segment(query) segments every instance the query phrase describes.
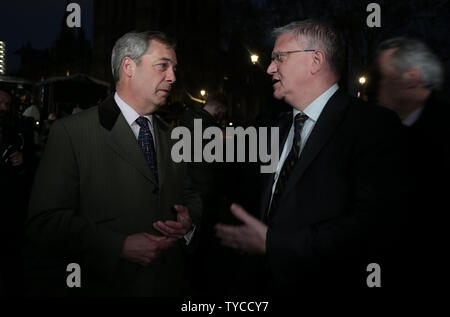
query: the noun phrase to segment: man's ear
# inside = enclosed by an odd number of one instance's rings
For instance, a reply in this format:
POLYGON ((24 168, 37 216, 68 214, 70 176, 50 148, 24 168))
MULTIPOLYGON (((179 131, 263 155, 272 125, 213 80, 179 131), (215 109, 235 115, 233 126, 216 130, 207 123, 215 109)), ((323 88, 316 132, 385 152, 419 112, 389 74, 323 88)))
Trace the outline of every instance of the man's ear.
POLYGON ((412 89, 418 87, 420 84, 421 86, 421 74, 419 69, 416 68, 412 68, 403 73, 402 78, 406 85, 406 87, 412 89))
POLYGON ((314 74, 321 70, 325 63, 325 54, 324 52, 320 50, 315 50, 317 51, 312 52, 313 56, 312 64, 312 68, 311 70, 312 74, 314 74))
POLYGON ((132 77, 135 71, 136 65, 136 64, 130 57, 126 57, 124 58, 123 58, 121 66, 122 72, 122 76, 131 77, 132 77))

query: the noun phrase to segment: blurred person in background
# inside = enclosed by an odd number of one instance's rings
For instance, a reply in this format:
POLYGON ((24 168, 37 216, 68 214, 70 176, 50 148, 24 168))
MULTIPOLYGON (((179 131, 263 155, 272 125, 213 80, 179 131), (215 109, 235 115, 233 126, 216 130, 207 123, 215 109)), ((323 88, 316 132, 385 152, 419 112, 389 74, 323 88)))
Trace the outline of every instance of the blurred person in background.
POLYGON ((403 162, 408 171, 409 195, 404 204, 408 209, 408 218, 406 219, 410 233, 405 245, 408 249, 409 264, 404 266, 412 269, 410 275, 413 283, 417 285, 431 285, 441 280, 441 276, 448 266, 444 260, 446 231, 444 220, 450 205, 448 199, 450 172, 450 126, 448 122, 450 115, 450 104, 444 100, 440 90, 443 85, 444 71, 441 61, 424 42, 416 39, 401 37, 386 40, 379 44, 373 60, 372 70, 374 81, 371 90, 376 99, 377 104, 392 110, 397 113, 403 124, 407 142, 405 144, 408 154, 407 160, 403 162))

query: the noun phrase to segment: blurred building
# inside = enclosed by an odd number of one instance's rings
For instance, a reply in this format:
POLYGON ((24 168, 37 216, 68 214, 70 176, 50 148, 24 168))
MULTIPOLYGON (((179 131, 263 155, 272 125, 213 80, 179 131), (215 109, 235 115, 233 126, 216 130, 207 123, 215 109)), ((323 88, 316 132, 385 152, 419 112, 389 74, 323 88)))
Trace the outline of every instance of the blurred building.
POLYGON ((0 41, 0 75, 4 75, 6 70, 6 43, 2 41, 0 41))
POLYGON ((221 85, 222 73, 220 58, 220 0, 193 0, 189 1, 167 0, 132 0, 128 1, 112 0, 96 0, 94 4, 93 66, 92 75, 103 80, 112 82, 112 78, 110 66, 111 50, 116 40, 125 33, 131 31, 159 30, 165 32, 176 40, 179 68, 177 88, 172 98, 180 100, 184 89, 188 89, 193 94, 197 94, 201 91, 198 87, 208 90, 216 89, 221 85))

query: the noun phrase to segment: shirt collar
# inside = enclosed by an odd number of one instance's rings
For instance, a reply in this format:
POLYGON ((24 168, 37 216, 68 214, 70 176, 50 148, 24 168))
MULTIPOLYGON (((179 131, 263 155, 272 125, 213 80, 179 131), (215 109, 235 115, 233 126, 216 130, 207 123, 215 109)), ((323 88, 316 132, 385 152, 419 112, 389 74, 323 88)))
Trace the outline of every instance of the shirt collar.
MULTIPOLYGON (((124 117, 130 126, 135 123, 136 124, 138 124, 134 121, 140 116, 134 109, 122 100, 117 93, 118 92, 115 92, 114 97, 114 99, 119 107, 124 117)), ((144 117, 148 119, 151 125, 152 125, 152 115, 144 115, 144 117)))
POLYGON ((421 114, 424 108, 425 107, 421 107, 415 110, 405 118, 402 122, 403 125, 409 127, 411 126, 417 121, 421 114))
MULTIPOLYGON (((339 87, 337 83, 335 83, 305 108, 303 112, 305 114, 307 115, 309 119, 313 120, 315 122, 317 121, 323 109, 328 101, 332 96, 338 89, 339 87)), ((293 115, 294 117, 299 113, 303 113, 294 107, 293 111, 293 115)))

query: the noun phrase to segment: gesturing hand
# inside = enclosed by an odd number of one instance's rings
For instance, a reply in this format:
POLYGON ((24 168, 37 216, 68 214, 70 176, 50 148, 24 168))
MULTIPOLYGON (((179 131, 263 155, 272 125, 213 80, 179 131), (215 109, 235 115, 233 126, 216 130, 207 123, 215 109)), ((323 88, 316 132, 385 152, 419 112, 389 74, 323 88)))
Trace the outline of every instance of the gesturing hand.
POLYGON ((240 205, 232 204, 230 210, 235 217, 241 220, 245 224, 236 226, 232 225, 227 225, 219 223, 215 225, 216 232, 216 236, 220 239, 222 244, 240 251, 251 253, 262 254, 266 253, 266 244, 267 226, 244 210, 240 205))
POLYGON ((192 222, 190 217, 188 208, 184 206, 180 205, 173 205, 177 213, 177 221, 173 221, 169 220, 164 222, 160 221, 153 223, 153 227, 167 237, 175 239, 180 239, 184 237, 188 232, 192 230, 192 222))

